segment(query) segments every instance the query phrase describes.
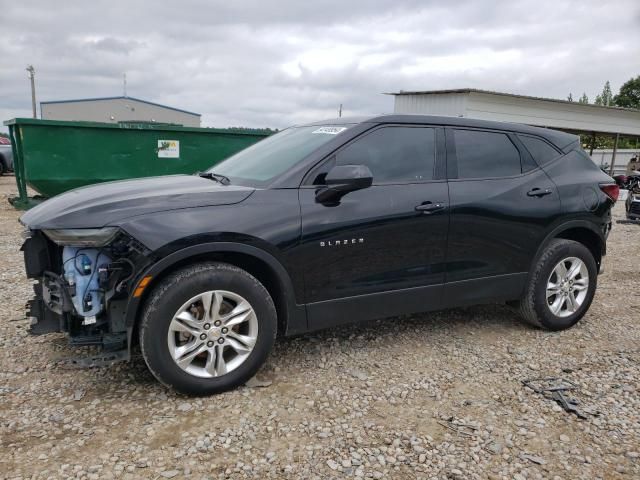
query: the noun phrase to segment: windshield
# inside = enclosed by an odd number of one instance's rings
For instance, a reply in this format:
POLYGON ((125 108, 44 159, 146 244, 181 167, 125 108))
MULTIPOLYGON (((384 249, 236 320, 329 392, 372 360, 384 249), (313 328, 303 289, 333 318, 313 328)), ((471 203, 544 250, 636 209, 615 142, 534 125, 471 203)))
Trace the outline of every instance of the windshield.
POLYGON ((336 135, 346 130, 350 125, 326 125, 324 126, 306 126, 289 128, 267 138, 239 152, 208 170, 230 178, 233 183, 260 185, 266 185, 269 181, 288 170, 317 148, 335 138, 336 135))

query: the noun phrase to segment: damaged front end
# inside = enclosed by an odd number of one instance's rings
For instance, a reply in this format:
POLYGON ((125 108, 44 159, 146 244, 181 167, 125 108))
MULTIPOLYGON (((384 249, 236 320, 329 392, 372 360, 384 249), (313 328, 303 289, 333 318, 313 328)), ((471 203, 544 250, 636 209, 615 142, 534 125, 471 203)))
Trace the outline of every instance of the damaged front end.
POLYGON ((36 335, 54 332, 67 332, 72 346, 102 346, 103 354, 71 361, 77 366, 96 366, 129 359, 130 334, 125 323, 126 306, 136 275, 147 263, 147 248, 114 226, 97 229, 32 230, 27 232, 23 248, 27 277, 37 280, 34 286, 35 297, 27 303, 27 316, 31 318, 30 332, 36 335))

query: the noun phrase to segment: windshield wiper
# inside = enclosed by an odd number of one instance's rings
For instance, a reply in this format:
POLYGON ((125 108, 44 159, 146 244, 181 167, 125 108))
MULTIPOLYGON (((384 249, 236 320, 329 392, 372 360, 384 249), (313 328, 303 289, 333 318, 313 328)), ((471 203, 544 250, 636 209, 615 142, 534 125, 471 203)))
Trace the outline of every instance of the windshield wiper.
POLYGON ((218 182, 223 185, 229 185, 231 182, 229 178, 221 174, 219 174, 211 172, 198 172, 198 175, 202 178, 206 178, 217 181, 218 182))

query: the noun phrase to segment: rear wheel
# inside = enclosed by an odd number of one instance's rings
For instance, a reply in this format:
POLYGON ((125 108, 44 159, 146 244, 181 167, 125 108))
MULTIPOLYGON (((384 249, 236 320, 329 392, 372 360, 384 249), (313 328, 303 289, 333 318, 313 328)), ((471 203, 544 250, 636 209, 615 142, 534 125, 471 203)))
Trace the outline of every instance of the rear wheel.
POLYGON ((266 359, 275 339, 277 321, 275 307, 265 287, 246 271, 231 265, 222 263, 207 263, 186 268, 167 277, 155 288, 146 304, 140 327, 140 343, 143 356, 150 370, 159 381, 183 393, 192 394, 211 394, 228 390, 244 383, 255 374, 266 359))
POLYGON ((590 251, 583 245, 574 241, 554 238, 543 253, 529 279, 525 295, 516 305, 521 316, 527 321, 533 325, 551 330, 561 330, 571 327, 585 315, 593 299, 597 283, 597 265, 590 251))

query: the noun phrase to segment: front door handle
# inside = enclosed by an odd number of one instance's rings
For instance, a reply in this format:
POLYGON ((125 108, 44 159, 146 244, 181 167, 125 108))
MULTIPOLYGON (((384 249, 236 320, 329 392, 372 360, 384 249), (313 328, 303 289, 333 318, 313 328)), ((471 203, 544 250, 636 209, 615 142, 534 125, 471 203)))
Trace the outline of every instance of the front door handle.
POLYGON ((552 193, 552 190, 548 188, 544 189, 543 189, 536 187, 527 192, 527 196, 534 197, 540 197, 548 195, 552 193))
POLYGON ((438 202, 434 203, 429 201, 427 201, 415 207, 415 210, 426 214, 430 214, 445 208, 445 204, 438 202))

